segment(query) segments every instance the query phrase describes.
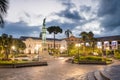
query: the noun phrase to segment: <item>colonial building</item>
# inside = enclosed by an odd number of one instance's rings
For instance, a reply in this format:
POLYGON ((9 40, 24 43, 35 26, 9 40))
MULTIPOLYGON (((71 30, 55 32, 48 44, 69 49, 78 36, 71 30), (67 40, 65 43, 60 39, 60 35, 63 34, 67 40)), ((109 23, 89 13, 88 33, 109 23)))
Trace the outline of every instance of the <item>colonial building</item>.
MULTIPOLYGON (((120 49, 120 35, 115 35, 117 36, 111 36, 99 37, 95 38, 97 39, 96 43, 97 42, 96 46, 99 48, 101 48, 103 50, 113 50, 120 49)), ((65 38, 65 40, 71 44, 71 43, 74 44, 78 44, 78 43, 82 44, 83 43, 81 39, 82 38, 78 38, 72 35, 68 38, 65 38)), ((89 43, 85 42, 87 43, 85 44, 89 46, 89 43)))
POLYGON ((116 35, 118 36, 113 36, 99 37, 97 39, 97 44, 98 48, 102 48, 104 50, 113 50, 120 49, 120 35, 116 35))
POLYGON ((66 41, 70 43, 68 44, 76 44, 81 42, 81 39, 76 37, 72 35, 68 38, 65 38, 66 41))
MULTIPOLYGON (((95 38, 97 39, 97 44, 96 46, 101 49, 104 50, 113 50, 120 49, 120 35, 116 36, 112 36, 100 37, 95 38)), ((42 43, 43 43, 41 38, 33 37, 27 37, 23 36, 19 38, 26 44, 26 48, 24 52, 30 54, 34 54, 40 52, 42 52, 42 43)), ((66 38, 62 39, 55 39, 55 48, 60 50, 62 52, 66 50, 67 50, 67 42, 69 41, 70 44, 76 44, 80 43, 81 45, 82 41, 81 39, 76 37, 72 35, 68 38, 70 39, 66 38)), ((49 49, 53 49, 54 47, 54 39, 52 38, 46 38, 47 51, 49 49)))
MULTIPOLYGON (((29 54, 33 54, 37 53, 39 52, 37 51, 42 52, 42 43, 43 43, 41 38, 33 37, 27 37, 23 36, 19 38, 26 44, 26 48, 24 52, 29 54)), ((65 44, 67 44, 65 40, 61 39, 55 39, 55 47, 56 49, 60 49, 60 51, 62 51, 66 50, 67 45, 65 44)), ((54 46, 54 39, 52 38, 46 38, 46 42, 47 50, 50 49, 52 49, 54 46)))

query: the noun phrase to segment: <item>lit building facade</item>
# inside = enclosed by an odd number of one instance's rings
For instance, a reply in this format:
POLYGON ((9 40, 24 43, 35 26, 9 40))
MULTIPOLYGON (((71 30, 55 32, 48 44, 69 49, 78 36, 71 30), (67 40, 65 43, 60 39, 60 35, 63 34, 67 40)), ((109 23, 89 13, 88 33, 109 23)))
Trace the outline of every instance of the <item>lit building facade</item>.
MULTIPOLYGON (((19 38, 26 44, 26 50, 25 48, 24 53, 30 54, 34 54, 40 52, 42 52, 42 39, 41 38, 33 37, 23 37, 19 38)), ((67 48, 67 44, 66 40, 62 39, 55 39, 55 47, 56 49, 60 49, 61 51, 65 51, 67 48)), ((51 49, 54 48, 54 42, 53 38, 46 38, 46 43, 47 49, 51 49)))
MULTIPOLYGON (((116 36, 112 36, 100 37, 96 38, 97 39, 97 43, 96 46, 101 49, 104 50, 115 50, 120 49, 120 35, 116 36)), ((41 38, 33 37, 22 37, 20 38, 26 45, 26 49, 24 51, 25 53, 32 54, 38 53, 39 52, 37 51, 42 52, 42 40, 41 38)), ((69 40, 68 38, 60 39, 56 39, 55 42, 55 48, 60 50, 60 52, 62 52, 66 50, 67 50, 67 49, 68 40, 70 44, 76 44, 80 43, 81 44, 83 43, 81 39, 76 37, 72 35, 72 36, 69 37, 69 40)), ((54 47, 54 42, 53 38, 46 38, 46 41, 47 49, 53 49, 54 47)), ((89 44, 89 43, 86 42, 86 44, 90 45, 89 44)))
MULTIPOLYGON (((115 50, 120 49, 120 35, 116 35, 118 36, 111 36, 99 37, 95 38, 98 40, 96 40, 97 44, 96 45, 97 47, 102 49, 103 50, 115 50)), ((83 42, 81 38, 78 38, 72 35, 68 38, 65 38, 65 40, 71 44, 71 43, 74 44, 79 44, 77 43, 83 44, 83 42)), ((86 42, 86 46, 89 46, 89 44, 90 43, 86 42)))
POLYGON ((97 38, 97 47, 99 47, 103 50, 115 50, 120 49, 120 35, 116 35, 118 36, 111 36, 101 37, 97 38))
POLYGON ((76 37, 72 35, 68 38, 65 38, 66 41, 70 44, 74 44, 81 43, 83 41, 81 39, 76 37))

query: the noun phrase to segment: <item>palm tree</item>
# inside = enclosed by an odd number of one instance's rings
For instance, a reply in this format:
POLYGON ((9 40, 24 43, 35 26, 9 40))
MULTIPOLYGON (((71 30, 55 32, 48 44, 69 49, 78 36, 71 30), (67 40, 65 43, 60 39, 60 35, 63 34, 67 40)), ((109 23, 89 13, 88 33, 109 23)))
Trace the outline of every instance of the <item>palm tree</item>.
POLYGON ((72 35, 72 30, 71 32, 68 28, 65 32, 65 34, 68 39, 68 48, 67 46, 68 52, 68 56, 69 54, 69 38, 71 33, 72 35))
POLYGON ((71 32, 68 28, 65 32, 66 37, 69 38, 70 36, 71 33, 72 35, 72 30, 71 32))
POLYGON ((83 44, 84 42, 83 52, 85 52, 86 45, 85 44, 86 42, 90 42, 89 43, 92 48, 92 49, 94 53, 94 48, 96 43, 96 39, 94 38, 94 34, 91 30, 90 32, 86 33, 88 32, 81 32, 80 36, 82 36, 83 44))
POLYGON ((85 47, 85 43, 88 39, 88 33, 86 32, 81 32, 80 35, 84 44, 85 47))
POLYGON ((4 20, 3 18, 7 12, 8 6, 8 0, 0 0, 0 27, 3 28, 4 20))
MULTIPOLYGON (((88 33, 86 32, 81 32, 80 35, 84 44, 83 47, 83 52, 85 53, 86 43, 86 42, 88 39, 88 33)), ((87 54, 85 54, 85 55, 86 55, 87 54)))
POLYGON ((90 31, 88 34, 89 42, 91 47, 92 47, 94 53, 94 49, 96 42, 96 38, 94 38, 94 33, 90 31))
POLYGON ((62 33, 62 29, 58 26, 51 26, 47 28, 47 30, 49 33, 49 34, 53 33, 54 35, 54 50, 55 48, 55 35, 59 33, 62 33))
POLYGON ((90 46, 92 46, 94 36, 93 32, 89 31, 91 32, 88 32, 88 36, 87 34, 89 42, 90 46))

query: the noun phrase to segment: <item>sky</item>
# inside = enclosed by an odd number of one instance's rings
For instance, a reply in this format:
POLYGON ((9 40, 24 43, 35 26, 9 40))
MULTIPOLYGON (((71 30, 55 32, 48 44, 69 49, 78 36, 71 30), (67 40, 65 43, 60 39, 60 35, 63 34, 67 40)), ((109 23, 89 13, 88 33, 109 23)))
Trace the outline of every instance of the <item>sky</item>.
MULTIPOLYGON (((39 37, 39 35, 41 31, 43 20, 46 16, 46 27, 55 26, 59 26, 63 29, 63 33, 61 34, 56 35, 57 38, 65 38, 65 30, 70 29, 75 37, 80 37, 79 34, 84 31, 88 32, 91 31, 94 33, 95 37, 110 36, 116 35, 120 35, 120 0, 9 0, 9 7, 7 15, 5 18, 5 27, 2 29, 0 29, 0 34, 5 33, 10 34, 8 35, 13 35, 13 37, 19 38, 20 36, 24 36, 39 37)), ((53 35, 47 32, 47 37, 49 38, 53 38, 53 35)))

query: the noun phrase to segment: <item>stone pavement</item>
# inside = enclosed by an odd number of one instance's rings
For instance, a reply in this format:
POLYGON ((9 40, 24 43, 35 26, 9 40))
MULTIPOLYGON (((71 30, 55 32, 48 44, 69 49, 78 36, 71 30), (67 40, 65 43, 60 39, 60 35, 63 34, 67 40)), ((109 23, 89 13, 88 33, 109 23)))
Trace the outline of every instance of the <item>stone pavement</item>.
MULTIPOLYGON (((86 75, 83 75, 89 72, 93 72, 92 71, 101 69, 106 66, 104 65, 83 65, 73 64, 65 62, 66 58, 62 58, 62 57, 60 58, 56 58, 53 60, 48 61, 48 66, 42 66, 32 67, 16 68, 0 68, 0 80, 85 80, 87 79, 86 75)), ((91 75, 90 73, 89 75, 91 75)))
POLYGON ((116 60, 115 61, 113 64, 109 65, 101 70, 97 70, 87 73, 83 75, 77 76, 67 79, 68 80, 120 80, 120 61, 116 60), (84 76, 84 78, 79 78, 82 76, 84 76))

